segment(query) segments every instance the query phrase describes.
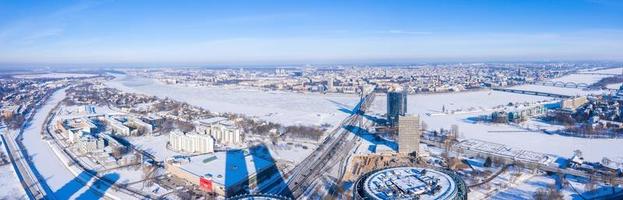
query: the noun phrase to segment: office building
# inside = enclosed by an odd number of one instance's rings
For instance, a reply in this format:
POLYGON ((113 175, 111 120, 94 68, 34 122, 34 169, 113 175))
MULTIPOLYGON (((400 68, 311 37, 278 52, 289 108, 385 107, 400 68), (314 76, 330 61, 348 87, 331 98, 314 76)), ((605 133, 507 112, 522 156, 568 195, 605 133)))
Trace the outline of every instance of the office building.
POLYGON ((404 116, 399 118, 398 133, 399 153, 406 153, 406 154, 419 151, 420 135, 421 135, 420 124, 420 120, 418 116, 404 116))
POLYGON ((388 91, 387 96, 387 119, 390 126, 394 126, 398 122, 398 118, 405 115, 407 111, 407 91, 399 87, 393 87, 388 91))

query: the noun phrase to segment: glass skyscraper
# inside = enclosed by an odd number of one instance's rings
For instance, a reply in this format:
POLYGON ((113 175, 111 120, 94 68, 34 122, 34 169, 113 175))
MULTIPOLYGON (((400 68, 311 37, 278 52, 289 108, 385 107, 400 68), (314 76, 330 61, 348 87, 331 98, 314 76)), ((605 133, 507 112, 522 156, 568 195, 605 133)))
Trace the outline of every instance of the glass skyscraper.
POLYGON ((406 114, 407 110, 407 91, 400 88, 393 88, 388 91, 387 96, 387 117, 388 123, 392 126, 396 125, 398 121, 399 116, 403 116, 406 114))

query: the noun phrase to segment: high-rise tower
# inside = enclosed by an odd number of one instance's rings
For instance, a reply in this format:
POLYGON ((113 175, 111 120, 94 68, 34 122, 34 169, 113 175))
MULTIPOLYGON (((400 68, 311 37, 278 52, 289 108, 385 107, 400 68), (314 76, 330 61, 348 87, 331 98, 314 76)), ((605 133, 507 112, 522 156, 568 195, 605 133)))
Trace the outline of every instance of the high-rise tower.
POLYGON ((419 150, 420 137, 421 133, 420 126, 420 120, 418 116, 402 116, 399 118, 398 133, 398 139, 399 153, 407 153, 418 152, 419 150))
POLYGON ((387 119, 390 126, 395 126, 398 121, 399 116, 403 116, 406 114, 407 110, 407 91, 399 87, 393 87, 388 91, 387 96, 387 119))

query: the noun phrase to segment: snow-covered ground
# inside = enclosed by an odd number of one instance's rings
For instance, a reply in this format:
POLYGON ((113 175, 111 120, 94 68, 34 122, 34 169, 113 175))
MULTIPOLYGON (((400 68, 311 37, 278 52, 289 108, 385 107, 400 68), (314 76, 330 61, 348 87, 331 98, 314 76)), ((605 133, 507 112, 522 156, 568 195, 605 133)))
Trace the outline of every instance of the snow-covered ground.
POLYGON ((285 160, 293 162, 295 164, 301 163, 304 159, 312 153, 317 147, 316 145, 309 143, 300 143, 294 142, 288 145, 287 142, 279 142, 276 144, 274 144, 267 142, 266 145, 270 151, 272 157, 276 160, 285 160), (305 145, 306 149, 302 147, 305 145))
MULTIPOLYGON (((14 169, 10 163, 6 164, 7 165, 0 166, 0 199, 29 199, 25 192, 19 181, 14 169)), ((0 139, 0 152, 4 152, 7 156, 7 160, 9 160, 7 151, 6 153, 4 144, 0 139)), ((7 131, 0 127, 0 132, 7 131)))
POLYGON ((77 78, 92 77, 97 75, 91 74, 71 73, 43 73, 41 74, 29 74, 15 75, 12 77, 16 78, 29 79, 48 78, 77 78))
MULTIPOLYGON (((547 99, 546 97, 523 95, 511 93, 478 91, 480 92, 451 93, 445 94, 423 95, 410 95, 408 98, 408 113, 413 114, 420 115, 422 120, 428 125, 428 129, 449 129, 452 124, 456 124, 459 126, 460 134, 463 138, 472 138, 504 144, 517 148, 563 156, 571 156, 574 150, 579 149, 583 151, 585 159, 593 161, 600 161, 604 156, 614 158, 623 155, 623 149, 617 147, 623 144, 623 140, 615 139, 594 139, 578 138, 556 135, 549 135, 538 132, 529 132, 519 128, 501 124, 494 124, 472 123, 468 118, 480 115, 490 114, 490 112, 482 111, 466 114, 430 115, 425 114, 441 110, 441 105, 449 105, 453 108, 459 108, 466 109, 474 107, 492 107, 498 105, 504 105, 510 102, 539 101, 547 99)), ((378 96, 379 101, 375 101, 372 107, 374 112, 384 113, 386 108, 386 101, 382 101, 383 97, 378 96)))
MULTIPOLYGON (((570 156, 574 150, 579 149, 583 151, 586 159, 593 161, 599 161, 604 157, 616 158, 623 154, 623 149, 617 148, 623 141, 616 139, 594 139, 576 138, 557 135, 549 135, 538 132, 529 132, 521 128, 505 125, 495 125, 474 123, 468 118, 480 115, 488 115, 493 107, 510 103, 538 102, 553 100, 548 97, 535 96, 495 91, 477 91, 471 92, 418 95, 410 95, 408 99, 408 113, 420 115, 423 121, 427 123, 430 129, 448 128, 453 124, 459 125, 460 133, 463 138, 470 138, 496 142, 516 148, 563 156, 570 156), (455 114, 432 114, 441 112, 444 106, 447 111, 455 111, 455 114)), ((207 108, 212 111, 241 113, 284 124, 317 124, 326 123, 335 124, 345 117, 346 113, 339 111, 340 108, 348 108, 356 103, 358 96, 335 94, 305 94, 285 92, 271 92, 249 89, 237 89, 217 87, 195 87, 171 85, 167 85, 148 79, 133 77, 119 76, 112 81, 106 82, 109 86, 114 87, 127 91, 172 98, 207 108)), ((579 95, 591 93, 600 93, 603 91, 586 91, 576 88, 565 88, 536 85, 523 85, 515 88, 541 91, 571 95, 579 95)), ((573 74, 556 79, 557 80, 591 84, 601 79, 604 75, 573 74)), ((384 95, 378 95, 372 107, 372 111, 376 113, 386 113, 386 103, 384 95)), ((594 71, 598 73, 607 73, 621 69, 594 71)), ((545 124, 537 124, 542 128, 547 128, 545 124)))
MULTIPOLYGON (((551 100, 549 97, 545 97, 493 91, 478 91, 474 92, 450 93, 441 94, 408 95, 408 114, 420 115, 422 120, 428 125, 428 129, 449 129, 452 124, 459 124, 460 135, 464 138, 478 139, 507 145, 516 148, 568 157, 572 155, 574 150, 579 149, 584 153, 584 158, 591 161, 601 161, 602 157, 619 158, 623 153, 623 149, 619 148, 623 141, 619 139, 593 139, 579 138, 556 135, 550 135, 539 132, 530 132, 520 128, 501 124, 489 124, 475 123, 467 119, 480 115, 487 115, 491 112, 486 110, 495 106, 508 104, 510 102, 533 102, 551 100), (448 110, 476 110, 465 114, 429 115, 426 113, 436 113, 442 110, 442 105, 448 110)), ((588 93, 582 89, 532 85, 517 86, 518 88, 533 90, 541 89, 549 92, 572 95, 588 93)), ((384 96, 379 95, 371 108, 373 112, 386 113, 386 102, 384 96)), ((583 75, 570 78, 561 77, 561 79, 583 82, 590 84, 601 79, 589 77, 603 75, 583 75), (586 77, 581 80, 577 77, 586 77)), ((538 123, 539 128, 546 128, 546 124, 538 123)), ((536 128, 536 124, 532 124, 531 128, 536 128)))
MULTIPOLYGON (((530 174, 524 172, 521 177, 519 177, 515 183, 511 183, 508 188, 502 190, 492 196, 491 199, 499 200, 510 199, 532 199, 536 191, 540 189, 546 189, 556 184, 555 176, 538 175, 530 174)), ((613 191, 611 187, 598 183, 595 186, 595 190, 589 191, 586 190, 586 185, 587 181, 584 179, 579 179, 568 176, 567 181, 571 184, 567 187, 563 187, 560 191, 562 194, 564 199, 585 199, 583 198, 591 199, 612 194, 613 191)), ((622 188, 614 188, 614 192, 620 192, 622 188)), ((500 176, 508 176, 507 173, 500 176)), ((470 193, 471 196, 473 193, 470 193)))
POLYGON ((623 86, 623 83, 612 83, 614 84, 610 84, 606 85, 606 88, 611 89, 618 90, 621 86, 622 84, 623 86))
POLYGON ((263 91, 255 89, 250 89, 215 87, 198 87, 175 85, 167 85, 154 80, 136 77, 120 75, 116 75, 117 78, 106 83, 109 87, 113 87, 128 92, 132 92, 139 93, 161 97, 167 97, 202 107, 214 112, 228 112, 245 114, 251 116, 255 116, 268 121, 289 125, 301 124, 306 125, 320 125, 326 123, 337 124, 349 114, 338 110, 342 108, 351 109, 358 102, 359 98, 357 95, 334 94, 322 94, 312 93, 308 94, 273 91, 263 91))
POLYGON ((126 141, 127 140, 137 148, 145 151, 155 156, 158 161, 163 161, 171 157, 177 155, 181 155, 174 151, 167 149, 166 146, 170 135, 160 135, 158 136, 153 136, 131 137, 126 137, 126 141))
POLYGON ((66 93, 63 90, 55 92, 42 107, 38 110, 29 126, 24 130, 23 137, 23 142, 34 163, 35 168, 42 177, 58 199, 65 199, 83 197, 90 199, 96 199, 102 196, 94 191, 87 187, 80 181, 66 168, 64 163, 56 156, 47 141, 43 140, 41 136, 41 131, 46 117, 53 107, 65 97, 66 93))
MULTIPOLYGON (((572 74, 557 78, 551 80, 555 82, 557 81, 581 83, 585 83, 589 84, 597 82, 603 78, 608 77, 609 77, 609 75, 605 75, 587 74, 577 73, 579 74, 572 74)), ((588 72, 586 73, 603 73, 605 74, 610 73, 610 70, 598 70, 600 71, 588 72)))

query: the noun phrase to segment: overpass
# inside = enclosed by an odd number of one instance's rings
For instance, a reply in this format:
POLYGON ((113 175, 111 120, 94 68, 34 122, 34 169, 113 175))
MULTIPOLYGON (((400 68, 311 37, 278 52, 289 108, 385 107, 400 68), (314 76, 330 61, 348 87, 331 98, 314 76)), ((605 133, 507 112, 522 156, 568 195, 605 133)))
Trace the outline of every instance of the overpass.
POLYGON ((497 91, 508 92, 522 94, 531 95, 542 96, 558 98, 570 98, 574 96, 558 94, 545 92, 534 91, 528 90, 524 90, 505 88, 492 88, 492 90, 497 91))

